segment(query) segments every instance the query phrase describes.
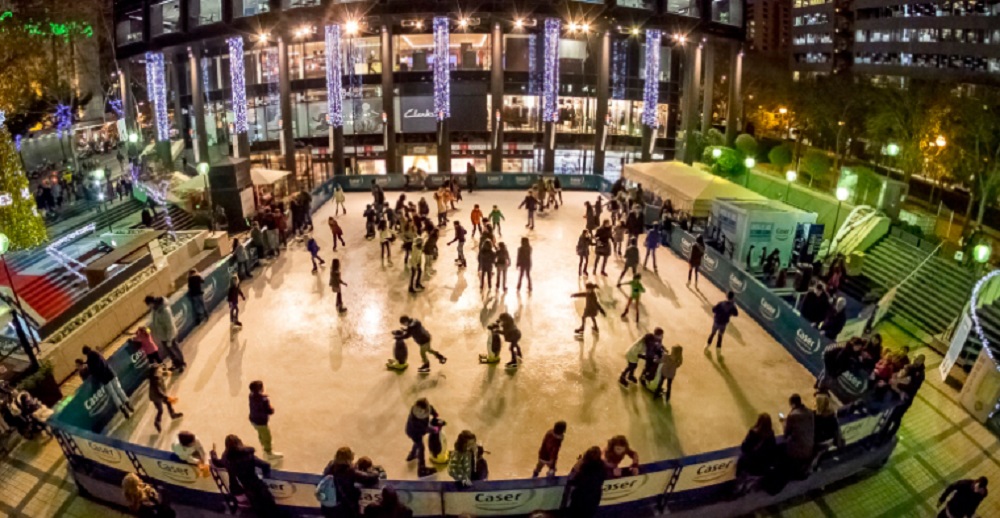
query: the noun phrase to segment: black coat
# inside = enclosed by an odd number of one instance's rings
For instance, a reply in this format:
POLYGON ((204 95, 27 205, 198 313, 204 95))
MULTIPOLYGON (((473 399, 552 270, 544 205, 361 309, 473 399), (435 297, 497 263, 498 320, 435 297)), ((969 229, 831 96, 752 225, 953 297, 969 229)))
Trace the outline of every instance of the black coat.
POLYGON ((91 350, 86 356, 86 363, 90 374, 99 384, 104 385, 111 382, 115 378, 115 374, 103 356, 96 351, 91 350))
POLYGON ((531 246, 520 246, 517 251, 517 259, 516 266, 520 268, 530 269, 532 265, 531 252, 531 246))
POLYGON ((811 323, 815 324, 822 322, 829 310, 830 306, 829 298, 824 293, 818 294, 811 290, 804 296, 801 310, 801 314, 804 319, 811 323))
POLYGON ((361 492, 358 486, 371 488, 377 486, 379 479, 378 475, 366 473, 358 470, 349 465, 343 464, 335 465, 331 462, 324 470, 324 475, 329 474, 333 476, 338 496, 338 502, 337 506, 342 512, 341 516, 360 516, 360 502, 361 492))
POLYGON ((568 484, 572 489, 571 500, 568 508, 570 517, 578 518, 585 518, 595 516, 600 504, 603 492, 603 487, 606 477, 606 466, 600 459, 587 462, 582 462, 570 477, 568 484))
POLYGON ((775 463, 777 455, 777 445, 773 432, 767 437, 752 429, 747 434, 741 446, 741 455, 737 464, 737 471, 741 474, 745 473, 750 475, 761 476, 767 473, 775 463))
POLYGON ((414 414, 412 408, 409 414, 405 428, 405 432, 407 436, 416 441, 429 432, 429 426, 431 418, 437 418, 438 414, 436 410, 433 406, 431 406, 427 417, 419 417, 414 414))
POLYGON ((254 510, 258 516, 282 516, 278 509, 273 496, 267 486, 257 474, 257 468, 261 470, 263 477, 270 477, 271 465, 256 457, 254 447, 244 447, 239 449, 227 450, 220 460, 214 458, 213 451, 213 461, 228 471, 230 479, 230 491, 235 495, 245 494, 254 510))

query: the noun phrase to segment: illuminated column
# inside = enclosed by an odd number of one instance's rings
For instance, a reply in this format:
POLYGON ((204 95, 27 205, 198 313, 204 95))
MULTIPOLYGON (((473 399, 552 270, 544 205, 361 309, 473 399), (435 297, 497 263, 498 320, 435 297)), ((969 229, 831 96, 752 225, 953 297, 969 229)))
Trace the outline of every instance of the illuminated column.
POLYGON ((119 61, 119 86, 121 93, 123 116, 125 120, 126 135, 122 137, 124 141, 128 143, 127 151, 130 159, 138 155, 139 149, 139 144, 142 140, 136 117, 136 103, 131 86, 131 59, 124 59, 119 61), (132 135, 135 135, 133 143, 132 135))
POLYGON ((340 25, 326 25, 325 32, 326 72, 328 101, 329 146, 334 162, 334 175, 344 175, 344 144, 343 121, 343 93, 342 76, 341 29, 340 25))
POLYGON ((381 80, 383 107, 383 137, 385 149, 385 169, 387 173, 401 173, 402 169, 397 157, 396 148, 394 105, 394 94, 393 59, 391 29, 391 23, 387 23, 381 26, 381 52, 382 74, 381 80))
POLYGON ((244 61, 244 47, 242 37, 233 37, 226 40, 229 48, 229 57, 232 97, 231 101, 234 117, 233 158, 249 158, 249 150, 247 107, 244 61))
POLYGON ((503 148, 503 123, 502 117, 503 101, 503 78, 504 74, 503 63, 503 32, 499 22, 495 22, 492 33, 491 86, 492 113, 488 114, 493 122, 492 146, 491 159, 488 171, 495 172, 502 172, 503 148))
POLYGON ((544 23, 543 46, 543 57, 544 61, 542 93, 542 118, 544 125, 544 156, 542 172, 549 173, 554 172, 555 164, 556 125, 559 116, 558 105, 559 79, 559 41, 561 29, 561 23, 559 19, 553 18, 547 18, 544 23))
POLYGON ((191 107, 194 121, 194 133, 192 137, 194 153, 196 163, 210 162, 207 143, 207 130, 205 121, 204 72, 200 61, 201 49, 199 45, 195 44, 188 48, 188 76, 192 101, 191 107))
POLYGON ((434 109, 438 124, 437 150, 438 172, 451 172, 451 147, 448 120, 450 116, 450 59, 449 52, 450 36, 449 17, 434 17, 433 22, 434 62, 433 66, 434 90, 434 109))
POLYGON ((595 142, 593 168, 593 175, 604 175, 605 150, 608 143, 608 107, 610 90, 609 84, 611 53, 611 30, 604 32, 602 37, 598 64, 597 89, 596 93, 597 97, 595 128, 595 142))
POLYGON ((162 53, 154 52, 147 52, 146 60, 147 94, 152 105, 156 130, 156 147, 157 153, 164 164, 171 164, 172 160, 169 137, 169 130, 170 126, 167 109, 166 88, 166 82, 164 66, 164 57, 162 53))
POLYGON ((659 125, 657 114, 659 99, 659 89, 661 40, 662 34, 660 30, 648 29, 646 33, 645 50, 645 66, 643 100, 643 108, 641 116, 642 128, 642 140, 641 161, 645 162, 650 160, 656 141, 655 132, 659 125))

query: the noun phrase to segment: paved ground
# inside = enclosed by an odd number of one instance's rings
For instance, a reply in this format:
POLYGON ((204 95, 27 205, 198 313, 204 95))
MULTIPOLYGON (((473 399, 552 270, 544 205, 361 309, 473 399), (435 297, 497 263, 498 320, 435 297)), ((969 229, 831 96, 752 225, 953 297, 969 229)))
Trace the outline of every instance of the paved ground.
MULTIPOLYGON (((941 383, 936 367, 940 358, 924 351, 929 356, 927 382, 903 423, 900 444, 888 464, 879 470, 803 499, 761 512, 759 516, 831 516, 862 517, 931 516, 938 496, 947 483, 956 479, 985 475, 1000 482, 999 445, 996 437, 970 418, 956 402, 957 391, 941 383)), ((51 441, 38 444, 24 444, 0 464, 0 515, 19 516, 119 516, 114 512, 76 496, 72 482, 65 470, 65 462, 56 442, 51 441)), ((1000 514, 1000 498, 991 495, 979 510, 982 517, 1000 514)), ((688 346, 685 366, 690 368, 692 363, 712 361, 694 353, 701 348, 688 346)), ((283 280, 270 273, 267 282, 292 282, 297 273, 288 273, 283 280)), ((542 355, 541 347, 524 348, 528 359, 542 355)), ((292 253, 289 262, 302 266, 308 260, 292 253)), ((365 304, 361 295, 347 300, 354 307, 365 304)), ((450 261, 442 261, 438 269, 451 271, 450 261)), ((605 326, 607 331, 625 324, 608 322, 605 326)), ((889 342, 901 340, 897 333, 891 333, 889 342)), ((469 347, 468 355, 477 352, 478 345, 469 347)), ((252 297, 259 295, 259 288, 251 287, 252 297)), ((362 311, 351 311, 350 316, 357 319, 362 311)), ((377 340, 379 358, 384 340, 377 340)), ((192 371, 195 378, 204 379, 206 375, 192 371)), ((695 368, 683 373, 692 379, 695 368)), ((326 358, 318 364, 331 367, 326 358)), ((393 421, 388 427, 394 432, 397 427, 393 421)), ((610 385, 608 392, 614 393, 618 388, 610 385)), ((693 390, 681 384, 684 393, 693 390)), ((599 362, 598 371, 603 372, 603 362, 599 362)), ((453 363, 449 363, 443 370, 451 370, 453 363)), ((661 273, 668 268, 661 262, 661 273)), ((406 373, 404 377, 414 377, 415 373, 406 373)), ((681 283, 676 293, 683 294, 681 283)), ((341 357, 339 361, 346 362, 351 358, 341 357)), ((225 366, 225 358, 217 362, 225 366)), ((454 368, 473 369, 479 366, 454 368)), ((182 406, 191 401, 182 399, 182 406)), ((269 325, 280 325, 268 320, 269 325)), ((526 370, 515 375, 528 374, 526 370)))

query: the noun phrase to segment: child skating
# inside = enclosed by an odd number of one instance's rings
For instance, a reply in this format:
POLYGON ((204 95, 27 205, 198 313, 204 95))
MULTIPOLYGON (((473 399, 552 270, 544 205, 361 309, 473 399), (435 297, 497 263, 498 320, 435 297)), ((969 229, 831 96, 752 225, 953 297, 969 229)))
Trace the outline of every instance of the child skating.
POLYGON ((332 261, 330 275, 330 280, 329 284, 332 290, 336 295, 336 305, 338 312, 342 313, 347 311, 346 307, 343 304, 342 297, 341 286, 347 286, 347 283, 343 282, 341 274, 341 268, 339 259, 334 258, 332 261))
POLYGON ((557 469, 556 464, 567 427, 566 421, 557 421, 554 425, 552 429, 546 432, 538 454, 538 460, 532 474, 532 478, 537 478, 543 468, 548 468, 547 473, 547 477, 555 477, 557 469))
POLYGON ((385 221, 379 222, 379 239, 381 250, 381 257, 382 265, 385 266, 388 260, 388 266, 393 266, 391 255, 391 245, 395 238, 395 234, 389 225, 385 221))
POLYGON ((454 221, 454 238, 446 244, 450 246, 452 244, 457 242, 457 258, 455 261, 456 265, 461 269, 467 266, 466 260, 464 254, 464 247, 466 239, 466 235, 467 231, 462 227, 459 221, 454 221))
POLYGON ((341 212, 346 215, 345 201, 346 199, 345 194, 342 188, 339 184, 336 184, 334 192, 335 210, 335 215, 341 212))
POLYGON ((502 237, 501 221, 505 220, 503 213, 499 209, 497 205, 494 205, 489 215, 489 219, 492 224, 492 226, 496 229, 497 235, 502 237))
POLYGON ((591 320, 593 333, 599 333, 599 329, 596 320, 598 313, 605 317, 606 313, 599 301, 596 290, 598 286, 593 283, 586 283, 586 292, 581 292, 571 295, 572 298, 585 298, 585 306, 581 321, 581 325, 578 329, 574 330, 575 334, 581 335, 585 332, 586 322, 588 318, 591 320))
POLYGON ((629 244, 625 251, 624 257, 625 263, 623 269, 617 282, 617 284, 621 285, 622 281, 629 269, 631 268, 633 276, 638 274, 639 258, 639 250, 635 239, 630 239, 629 244))
POLYGON ((336 251, 338 250, 338 239, 342 246, 346 246, 343 236, 343 230, 338 221, 334 217, 330 217, 328 220, 328 224, 331 230, 333 238, 333 250, 336 251))
POLYGON ((482 292, 484 288, 484 278, 485 280, 485 287, 488 292, 492 289, 493 269, 495 265, 496 257, 492 242, 484 238, 480 245, 478 256, 479 266, 479 277, 480 291, 482 292))
POLYGON ((234 275, 231 279, 230 285, 228 289, 227 298, 230 310, 230 315, 231 325, 237 327, 242 327, 242 324, 239 320, 239 300, 241 299, 245 301, 246 298, 240 287, 240 281, 238 276, 234 275))
POLYGON ((532 291, 531 271, 532 263, 532 250, 528 237, 522 237, 520 246, 517 251, 517 258, 516 265, 519 271, 517 289, 520 290, 522 285, 522 280, 527 276, 528 284, 528 292, 532 291))
POLYGON ((471 224, 471 237, 474 239, 477 231, 478 230, 481 235, 483 231, 482 222, 484 217, 479 205, 477 203, 471 212, 470 216, 471 224))
POLYGON ((502 286, 503 291, 506 292, 507 288, 506 284, 507 280, 507 274, 511 261, 510 255, 504 242, 499 242, 497 248, 495 257, 496 273, 496 291, 499 292, 502 286))
POLYGON ((405 370, 408 366, 408 348, 405 342, 405 330, 399 329, 391 331, 394 338, 393 357, 387 361, 387 368, 392 370, 399 371, 405 370))
MULTIPOLYGON (((637 324, 639 321, 639 304, 641 295, 646 291, 641 281, 641 275, 635 274, 629 283, 629 297, 625 308, 621 315, 622 319, 626 321, 628 311, 634 301, 635 309, 635 320, 637 324)), ((622 287, 622 282, 617 285, 622 287)))
POLYGON ((576 247, 576 252, 579 258, 578 267, 578 276, 586 277, 589 262, 590 248, 592 241, 590 230, 584 229, 578 239, 576 247))
POLYGON ((420 353, 422 362, 422 366, 418 369, 418 373, 430 373, 430 368, 428 354, 435 356, 442 365, 446 363, 447 359, 446 357, 432 348, 431 343, 431 336, 419 320, 403 315, 399 319, 400 324, 404 326, 402 338, 413 338, 420 348, 420 353))
POLYGON ((317 272, 319 265, 324 265, 325 261, 319 256, 319 252, 320 248, 314 237, 310 236, 306 247, 310 254, 313 267, 312 270, 313 273, 317 272))
POLYGON ((523 358, 519 342, 522 336, 511 314, 505 312, 500 315, 497 322, 500 326, 503 337, 508 343, 512 359, 505 365, 509 369, 516 369, 523 358))
POLYGON ((425 289, 421 282, 423 268, 424 244, 422 238, 417 237, 414 242, 410 256, 408 260, 408 264, 410 271, 409 293, 415 293, 425 289))

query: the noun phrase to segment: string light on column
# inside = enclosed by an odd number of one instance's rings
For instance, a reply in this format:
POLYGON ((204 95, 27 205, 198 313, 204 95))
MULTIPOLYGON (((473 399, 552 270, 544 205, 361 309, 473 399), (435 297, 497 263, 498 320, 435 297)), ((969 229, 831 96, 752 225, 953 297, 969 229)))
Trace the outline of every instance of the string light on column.
POLYGON ((235 121, 235 132, 240 135, 248 132, 247 109, 244 58, 244 46, 242 37, 233 37, 226 40, 229 48, 231 85, 232 91, 232 105, 235 121))
POLYGON ((71 106, 59 103, 56 107, 54 116, 55 122, 55 127, 57 131, 57 136, 61 138, 64 132, 70 129, 72 125, 72 111, 71 106))
POLYGON ((111 99, 109 103, 110 108, 113 110, 117 117, 121 118, 123 115, 123 105, 121 99, 111 99))
POLYGON ((657 112, 659 97, 660 55, 662 34, 660 30, 654 29, 646 29, 645 62, 646 66, 644 76, 643 109, 641 117, 642 123, 651 128, 657 128, 659 124, 657 112))
POLYGON ((537 95, 539 91, 537 64, 537 36, 534 34, 528 34, 528 77, 529 81, 528 92, 533 95, 537 95))
MULTIPOLYGON (((970 301, 970 312, 974 326, 973 326, 981 344, 983 350, 994 365, 997 370, 1000 371, 1000 363, 994 354, 987 336, 981 324, 977 311, 979 293, 988 282, 1000 274, 1000 270, 994 270, 983 277, 975 284, 970 301)), ((1000 401, 994 402, 994 408, 990 411, 989 418, 991 418, 1000 411, 1000 401)))
POLYGON ((612 74, 611 81, 611 98, 621 100, 625 99, 627 68, 627 52, 628 40, 615 40, 613 43, 612 61, 611 70, 612 74))
POLYGON ((560 20, 555 18, 546 18, 544 26, 543 50, 544 58, 542 105, 543 122, 558 122, 559 58, 559 43, 561 24, 560 20))
POLYGON ((326 75, 328 99, 328 122, 331 127, 338 128, 343 126, 343 90, 342 81, 341 28, 339 24, 325 26, 326 75))
POLYGON ((167 110, 167 95, 165 80, 164 57, 162 53, 147 52, 146 59, 147 91, 154 108, 155 119, 158 141, 169 141, 169 120, 167 110))
POLYGON ((450 117, 450 56, 449 47, 450 43, 449 28, 449 17, 434 17, 433 22, 434 58, 433 70, 434 74, 434 109, 437 120, 441 121, 450 117))

